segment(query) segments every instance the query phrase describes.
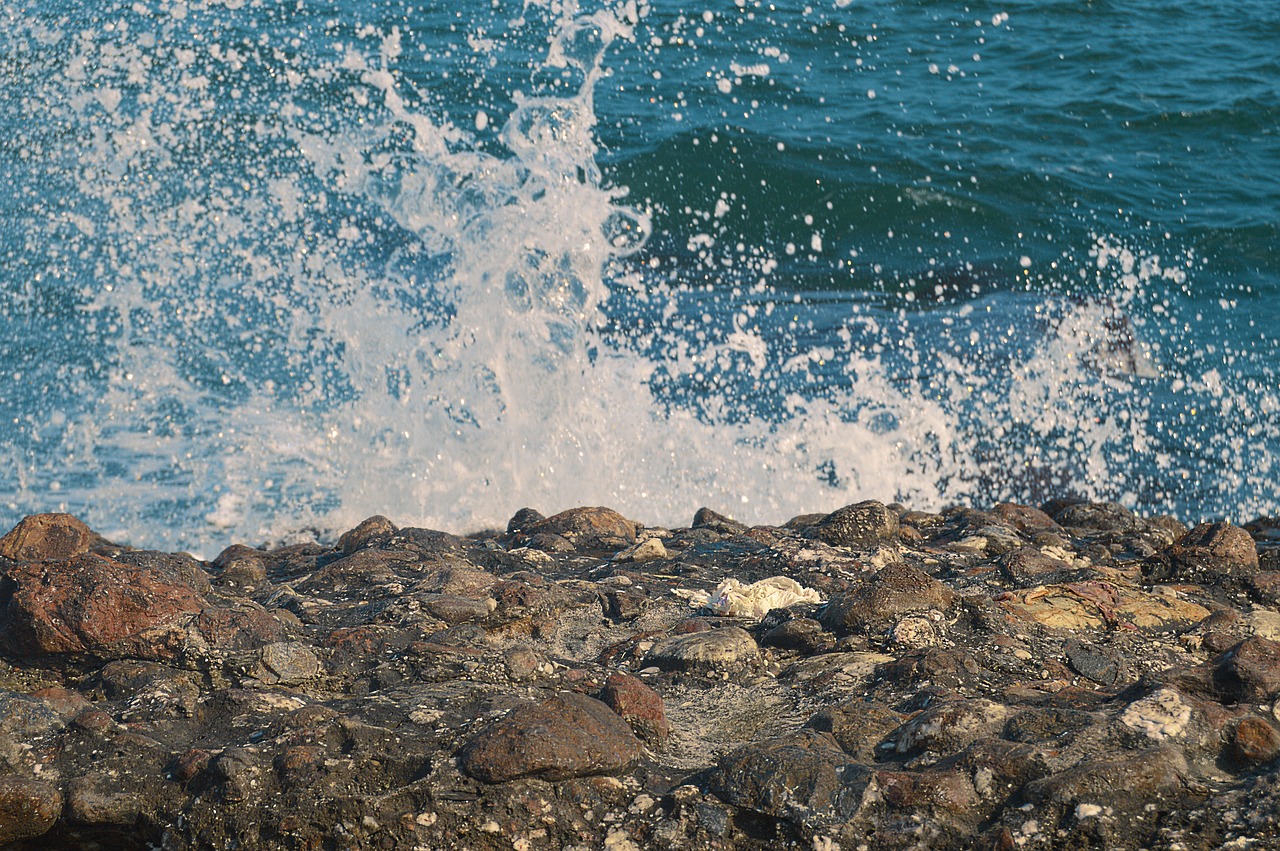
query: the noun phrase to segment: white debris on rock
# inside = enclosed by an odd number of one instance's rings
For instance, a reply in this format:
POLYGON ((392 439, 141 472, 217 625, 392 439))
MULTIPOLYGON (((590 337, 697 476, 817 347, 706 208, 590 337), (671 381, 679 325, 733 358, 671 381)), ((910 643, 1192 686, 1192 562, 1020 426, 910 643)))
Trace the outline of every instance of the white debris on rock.
POLYGON ((691 591, 677 591, 681 596, 686 597, 693 608, 707 608, 719 615, 761 619, 772 609, 783 608, 800 603, 821 603, 825 601, 817 590, 800 585, 792 578, 781 576, 774 576, 746 585, 735 579, 727 579, 718 584, 709 594, 691 591))

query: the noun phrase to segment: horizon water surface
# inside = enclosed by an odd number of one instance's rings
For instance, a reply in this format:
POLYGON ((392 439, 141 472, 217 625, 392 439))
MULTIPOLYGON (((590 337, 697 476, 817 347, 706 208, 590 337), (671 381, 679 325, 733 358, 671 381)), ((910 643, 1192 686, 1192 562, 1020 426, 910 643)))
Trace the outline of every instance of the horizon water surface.
POLYGON ((700 505, 760 524, 872 497, 925 509, 1075 496, 1196 520, 1280 514, 1280 59, 1280 7, 1268 1, 1043 0, 961 5, 947 2, 463 2, 0 2, 0 419, 0 527, 39 511, 70 510, 105 535, 136 545, 212 554, 226 544, 335 534, 371 514, 459 532, 503 524, 518 509, 605 504, 647 524, 685 524, 700 505))

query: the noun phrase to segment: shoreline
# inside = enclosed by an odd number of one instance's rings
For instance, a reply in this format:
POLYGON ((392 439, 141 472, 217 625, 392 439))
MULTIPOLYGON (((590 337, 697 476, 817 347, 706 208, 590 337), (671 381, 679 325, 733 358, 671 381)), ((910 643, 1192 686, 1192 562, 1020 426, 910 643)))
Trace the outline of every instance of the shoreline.
POLYGON ((1117 504, 1057 501, 1038 508, 1009 504, 935 514, 868 501, 770 526, 750 527, 705 508, 684 528, 646 527, 605 507, 574 508, 549 517, 524 508, 503 529, 457 535, 369 518, 332 542, 257 549, 233 543, 210 561, 109 543, 70 515, 29 516, 0 541, 0 797, 0 844, 6 847, 245 848, 938 848, 1178 847, 1192 851, 1280 844, 1280 785, 1272 780, 1280 752, 1280 520, 1184 525, 1169 517, 1140 518, 1117 504))

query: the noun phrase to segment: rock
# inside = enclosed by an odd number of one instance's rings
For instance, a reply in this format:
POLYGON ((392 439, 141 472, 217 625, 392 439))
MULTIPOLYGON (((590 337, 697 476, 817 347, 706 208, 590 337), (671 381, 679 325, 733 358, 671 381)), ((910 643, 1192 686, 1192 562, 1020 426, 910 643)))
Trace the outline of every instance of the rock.
POLYGON ((1212 664, 1212 678, 1216 691, 1223 701, 1235 703, 1259 703, 1275 699, 1280 693, 1280 643, 1262 638, 1248 638, 1215 659, 1212 664))
POLYGON ((1245 717, 1231 731, 1230 740, 1236 755, 1241 759, 1249 763, 1264 763, 1273 760, 1280 752, 1280 732, 1270 723, 1263 719, 1255 717, 1245 717))
POLYGON ((1006 524, 1022 532, 1027 532, 1046 529, 1060 529, 1059 524, 1043 511, 1039 509, 1024 505, 1008 503, 999 503, 993 510, 993 514, 1006 524))
POLYGON ((1191 582, 1210 585, 1237 580, 1247 580, 1259 571, 1259 560, 1256 545, 1247 531, 1230 523, 1202 523, 1176 541, 1171 547, 1148 560, 1144 567, 1145 573, 1154 581, 1170 581, 1191 582))
POLYGON ((232 545, 221 552, 212 563, 220 571, 217 577, 218 585, 234 588, 253 588, 267 579, 267 567, 260 551, 241 545, 232 545))
POLYGON ((47 833, 57 821, 63 809, 63 796, 55 785, 22 777, 10 775, 0 777, 0 846, 41 836, 47 833))
POLYGON ((604 507, 585 507, 567 510, 537 523, 525 530, 531 534, 549 534, 558 535, 570 541, 577 549, 592 550, 619 550, 634 544, 636 539, 635 525, 617 512, 604 507))
POLYGON ((1020 617, 1056 630, 1098 630, 1119 626, 1155 633, 1185 628, 1200 622, 1209 616, 1209 610, 1197 604, 1184 600, 1171 590, 1166 593, 1148 593, 1123 583, 1115 582, 1085 581, 1041 586, 1015 592, 1002 592, 994 598, 1006 610, 1020 617))
POLYGON ((695 633, 671 636, 656 643, 650 650, 645 663, 665 669, 705 673, 717 673, 733 671, 755 663, 759 656, 757 644, 750 634, 738 627, 729 626, 695 633))
POLYGON ((649 538, 644 541, 617 553, 612 561, 619 563, 645 563, 668 558, 667 550, 659 538, 649 538))
POLYGON ((872 633, 888 628, 904 614, 931 610, 946 611, 957 601, 957 595, 945 585, 917 568, 904 564, 889 564, 851 592, 833 596, 818 618, 824 627, 838 634, 855 634, 872 633))
POLYGON ((460 755, 460 765, 471 776, 488 783, 499 783, 523 777, 557 780, 616 772, 628 767, 643 755, 643 747, 626 722, 600 701, 581 695, 569 693, 552 696, 536 704, 524 706, 485 729, 466 744, 460 755))
POLYGON ((1007 554, 1001 560, 1000 565, 1003 573, 1014 587, 1026 588, 1071 580, 1078 571, 1070 564, 1060 559, 1047 555, 1035 547, 1024 547, 1007 554))
POLYGON ((338 549, 345 555, 350 555, 375 543, 380 539, 388 538, 399 531, 398 527, 387 518, 381 515, 373 515, 339 537, 337 544, 338 549))
POLYGON ((1054 521, 1063 527, 1100 531, 1130 531, 1138 527, 1139 521, 1132 511, 1116 503, 1109 502, 1093 503, 1085 503, 1069 504, 1055 512, 1048 512, 1054 521))
POLYGON ((869 802, 872 779, 871 769, 850 759, 830 735, 814 730, 802 730, 791 735, 752 744, 738 749, 721 759, 710 781, 710 789, 725 802, 771 816, 815 827, 849 820, 860 813, 869 802))
POLYGON ((691 523, 691 528, 704 528, 731 535, 744 534, 749 531, 749 527, 737 521, 720 514, 704 506, 696 512, 691 523))
POLYGON ((201 594, 174 576, 85 553, 71 560, 28 564, 9 571, 9 576, 16 586, 5 607, 0 625, 0 642, 6 650, 19 656, 39 656, 51 654, 91 654, 109 658, 129 655, 146 659, 172 658, 179 652, 177 644, 182 634, 181 618, 198 613, 206 604, 201 594))
POLYGON ((609 675, 599 699, 629 724, 639 738, 660 747, 670 736, 670 727, 661 696, 634 676, 618 672, 609 675))
POLYGON ((828 650, 835 645, 835 637, 825 630, 818 620, 811 618, 793 618, 767 630, 760 640, 761 645, 799 651, 808 655, 828 650))
POLYGON ((1023 795, 1028 802, 1051 804, 1061 809, 1074 808, 1081 802, 1099 802, 1123 812, 1140 811, 1145 804, 1165 796, 1176 796, 1184 787, 1190 769, 1183 753, 1171 744, 1137 751, 1095 757, 1047 777, 1033 781, 1024 788, 1023 795))
MULTIPOLYGON (((829 707, 814 714, 804 725, 808 728, 831 734, 842 750, 859 762, 871 764, 881 752, 879 745, 903 724, 904 715, 882 705, 868 701, 864 698, 856 698, 838 705, 829 707)), ((890 742, 891 747, 896 743, 890 742)))
POLYGON ((957 753, 979 738, 995 735, 1003 726, 1008 713, 1004 706, 985 699, 960 700, 943 700, 930 706, 914 718, 902 725, 893 736, 897 754, 914 754, 926 751, 943 756, 957 753))
POLYGON ((87 553, 96 537, 87 525, 71 514, 54 514, 28 515, 0 540, 0 556, 21 562, 56 561, 65 561, 87 553))
POLYGON ((519 510, 509 521, 507 527, 508 534, 514 534, 528 531, 546 519, 541 513, 531 508, 526 507, 519 510))
POLYGON ((1100 684, 1109 686, 1118 684, 1123 676, 1120 662, 1111 655, 1088 643, 1073 638, 1066 641, 1064 651, 1069 667, 1076 672, 1100 684))
POLYGON ((898 514, 879 502, 871 500, 843 507, 825 517, 809 528, 810 535, 830 545, 864 549, 872 549, 881 545, 895 543, 899 526, 898 514))
POLYGON ((296 685, 316 677, 320 672, 320 662, 315 653, 302 643, 296 642, 274 642, 262 647, 259 653, 259 661, 254 673, 256 679, 269 684, 296 685))

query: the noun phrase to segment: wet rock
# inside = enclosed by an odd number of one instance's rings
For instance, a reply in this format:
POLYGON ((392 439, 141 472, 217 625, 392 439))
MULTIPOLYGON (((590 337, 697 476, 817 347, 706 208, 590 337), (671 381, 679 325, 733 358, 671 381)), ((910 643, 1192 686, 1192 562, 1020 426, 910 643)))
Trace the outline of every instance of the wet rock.
POLYGON ((1132 812, 1140 810, 1145 804, 1165 796, 1175 796, 1181 792, 1191 771, 1182 752, 1171 744, 1127 753, 1100 756, 1085 760, 1070 768, 1030 783, 1023 789, 1023 797, 1030 803, 1046 803, 1063 810, 1076 807, 1082 803, 1103 803, 1117 810, 1132 812))
POLYGON ((1238 722, 1231 731, 1230 740, 1236 755, 1247 763, 1266 763, 1280 755, 1280 730, 1264 719, 1256 717, 1247 717, 1238 722))
POLYGON ((508 535, 529 531, 546 519, 544 515, 534 509, 526 507, 516 512, 509 521, 507 527, 508 535))
POLYGON ((1114 657, 1091 644, 1075 639, 1069 639, 1064 646, 1064 651, 1069 667, 1076 672, 1102 685, 1116 685, 1123 677, 1120 661, 1114 657))
POLYGON ((8 652, 21 656, 87 653, 107 657, 129 655, 146 659, 172 658, 178 654, 182 617, 197 614, 206 604, 201 594, 175 576, 88 554, 69 560, 21 565, 9 571, 9 578, 15 585, 0 622, 0 642, 8 652))
POLYGON ((1047 555, 1035 547, 1023 547, 1006 555, 1000 562, 1002 572, 1015 588, 1029 588, 1044 584, 1059 583, 1074 577, 1077 571, 1072 565, 1060 559, 1047 555))
POLYGON ((814 618, 800 617, 785 621, 766 631, 760 640, 760 645, 799 651, 808 655, 831 649, 835 644, 835 636, 825 630, 820 622, 814 618))
POLYGON ((609 675, 599 699, 625 720, 642 740, 660 747, 670 736, 670 726, 661 697, 651 688, 635 677, 616 672, 609 675))
POLYGON ((1152 632, 1162 632, 1185 628, 1204 620, 1211 613, 1204 607, 1184 599, 1171 589, 1156 588, 1157 593, 1148 593, 1120 582, 1085 581, 1041 586, 1015 592, 1002 592, 994 598, 1009 612, 1052 629, 1063 630, 1100 630, 1118 626, 1152 632))
POLYGON ((63 809, 63 795, 54 784, 17 776, 0 776, 0 846, 45 835, 56 823, 63 809))
POLYGON ((1000 503, 994 508, 992 513, 1004 523, 1022 532, 1059 528, 1059 524, 1043 511, 1036 508, 1024 505, 1009 503, 1000 503))
POLYGON ((873 775, 867 767, 851 760, 830 735, 813 730, 802 730, 789 736, 760 742, 738 749, 722 758, 711 780, 711 790, 727 803, 813 827, 850 820, 867 806, 873 775))
POLYGON ((646 663, 663 669, 705 673, 718 673, 738 670, 757 661, 759 653, 755 640, 743 629, 733 626, 693 633, 672 636, 655 643, 646 657, 646 663))
POLYGON ((1212 676, 1215 689, 1222 700, 1239 703, 1259 703, 1275 699, 1280 693, 1280 643, 1263 638, 1251 638, 1243 641, 1214 660, 1212 667, 1212 676))
POLYGON ((488 727, 467 743, 460 755, 460 765, 469 775, 485 782, 496 783, 527 777, 555 780, 611 773, 627 768, 642 755, 643 747, 628 724, 603 703, 579 694, 561 694, 515 710, 507 717, 488 727))
POLYGON ((824 627, 838 634, 861 634, 878 632, 892 625, 904 614, 931 610, 946 611, 957 601, 957 595, 945 585, 917 568, 906 564, 889 564, 849 593, 834 595, 818 618, 824 627))
POLYGON ((95 536, 88 526, 71 514, 55 514, 28 515, 0 539, 0 556, 21 562, 64 561, 89 552, 95 536))
POLYGON ((212 564, 219 572, 216 580, 218 585, 231 588, 253 588, 265 581, 267 576, 267 567, 260 551, 241 545, 234 545, 222 551, 215 559, 212 564))
POLYGON ((841 508, 823 518, 809 528, 809 534, 829 545, 863 549, 869 549, 896 541, 899 525, 898 514, 879 502, 870 500, 841 508))

